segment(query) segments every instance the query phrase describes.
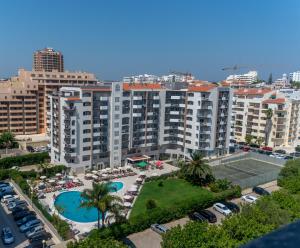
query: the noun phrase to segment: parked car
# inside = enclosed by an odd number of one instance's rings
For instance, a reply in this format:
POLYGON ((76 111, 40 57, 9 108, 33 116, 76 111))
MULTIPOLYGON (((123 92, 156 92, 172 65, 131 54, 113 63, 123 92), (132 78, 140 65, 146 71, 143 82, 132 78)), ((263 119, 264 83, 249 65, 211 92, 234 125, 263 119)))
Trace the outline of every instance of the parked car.
POLYGON ((243 146, 242 150, 245 152, 248 152, 250 149, 250 147, 248 146, 243 146))
POLYGON ((29 211, 27 207, 28 206, 18 206, 12 210, 12 215, 14 216, 18 213, 22 211, 29 211))
POLYGON ((286 151, 281 149, 279 149, 277 150, 273 151, 276 153, 282 154, 286 154, 286 151))
POLYGON ((215 214, 208 210, 200 210, 202 211, 198 211, 200 215, 201 214, 205 219, 207 219, 208 222, 213 223, 217 222, 217 219, 215 214))
POLYGON ((213 209, 226 216, 230 215, 231 214, 232 214, 231 210, 227 208, 224 204, 220 203, 216 203, 213 205, 213 209))
POLYGON ((288 154, 293 157, 300 157, 300 153, 298 152, 295 152, 288 154))
POLYGON ((42 225, 42 222, 38 219, 34 219, 32 220, 31 220, 20 226, 20 232, 25 232, 32 228, 33 227, 37 226, 42 225))
POLYGON ((30 243, 37 241, 39 241, 46 240, 46 241, 51 239, 52 237, 53 236, 49 233, 45 231, 42 232, 37 234, 33 236, 29 239, 30 243))
POLYGON ((1 181, 0 184, 0 188, 10 186, 10 184, 6 182, 1 181))
POLYGON ((253 189, 253 193, 254 191, 256 194, 263 195, 270 195, 270 192, 269 192, 261 187, 255 186, 257 187, 253 187, 252 191, 253 189))
POLYGON ((189 217, 191 220, 204 222, 208 220, 207 219, 199 213, 197 212, 193 212, 189 214, 189 217))
POLYGON ((253 143, 252 142, 249 146, 253 148, 259 148, 261 147, 257 144, 253 143))
POLYGON ((289 155, 288 155, 284 157, 285 160, 289 160, 294 158, 293 157, 289 155))
POLYGON ((9 209, 10 211, 14 209, 15 207, 19 206, 23 206, 23 205, 27 206, 27 202, 23 200, 15 200, 17 201, 13 201, 9 203, 7 207, 8 207, 8 211, 9 209))
POLYGON ((24 217, 16 222, 17 225, 20 226, 26 223, 27 222, 32 220, 37 219, 35 215, 28 215, 24 217))
POLYGON ((151 229, 159 234, 163 234, 167 232, 169 229, 166 227, 162 225, 158 224, 152 224, 151 227, 151 229))
POLYGON ((265 146, 260 149, 267 151, 271 151, 272 153, 273 149, 272 147, 265 146))
POLYGON ((23 218, 24 217, 28 215, 35 214, 35 212, 26 210, 22 211, 19 212, 14 215, 14 220, 16 220, 16 221, 23 218))
POLYGON ((242 196, 242 200, 249 203, 253 203, 257 201, 258 198, 254 196, 250 195, 244 195, 246 196, 242 196))
POLYGON ((26 148, 28 152, 34 152, 34 148, 31 146, 27 146, 26 148))
POLYGON ((220 202, 223 204, 229 209, 233 212, 235 213, 239 213, 240 211, 240 207, 236 204, 232 202, 222 201, 224 202, 220 202))
POLYGON ((15 200, 19 199, 19 196, 17 195, 6 195, 2 197, 1 201, 2 203, 6 203, 6 202, 11 200, 15 200))
POLYGON ((1 232, 1 237, 4 244, 7 245, 12 244, 14 241, 14 237, 9 227, 4 227, 1 232))
POLYGON ((35 241, 26 246, 25 248, 48 248, 49 246, 41 240, 36 240, 38 241, 35 241))
POLYGON ((29 230, 26 232, 25 236, 29 239, 38 234, 44 232, 44 227, 42 225, 38 225, 38 226, 33 227, 29 230))

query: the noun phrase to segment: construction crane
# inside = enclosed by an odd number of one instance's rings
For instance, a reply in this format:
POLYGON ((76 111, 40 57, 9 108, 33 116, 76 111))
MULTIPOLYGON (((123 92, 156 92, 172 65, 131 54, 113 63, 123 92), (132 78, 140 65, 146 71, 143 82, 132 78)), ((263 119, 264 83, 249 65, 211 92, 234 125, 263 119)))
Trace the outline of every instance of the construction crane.
POLYGON ((233 71, 236 71, 243 68, 248 68, 248 66, 235 65, 231 67, 227 67, 221 69, 224 71, 231 70, 233 71))

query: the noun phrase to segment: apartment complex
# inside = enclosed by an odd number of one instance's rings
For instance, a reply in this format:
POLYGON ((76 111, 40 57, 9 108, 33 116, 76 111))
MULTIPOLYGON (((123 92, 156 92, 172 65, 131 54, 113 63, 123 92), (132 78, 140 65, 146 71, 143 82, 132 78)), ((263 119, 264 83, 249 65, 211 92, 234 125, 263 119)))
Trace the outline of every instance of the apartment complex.
POLYGON ((239 89, 234 92, 233 111, 234 136, 237 141, 245 141, 246 135, 250 135, 253 136, 253 142, 257 141, 272 147, 294 146, 298 143, 299 131, 299 121, 300 101, 296 98, 287 98, 283 93, 274 91, 270 89, 239 89))
POLYGON ((47 124, 47 111, 50 111, 49 95, 65 86, 69 86, 78 87, 86 85, 94 85, 98 82, 93 74, 77 72, 64 72, 26 71, 22 69, 18 71, 18 76, 17 76, 5 81, 0 81, 0 132, 10 131, 17 135, 32 134, 45 133, 47 124))
POLYGON ((126 159, 133 156, 146 155, 158 159, 162 153, 173 157, 184 156, 188 157, 191 151, 198 150, 209 156, 227 153, 229 144, 232 90, 229 88, 212 85, 190 86, 184 83, 158 84, 136 84, 115 82, 110 84, 103 84, 96 87, 83 87, 79 88, 63 87, 57 93, 50 97, 50 105, 49 122, 51 146, 51 160, 55 163, 62 163, 73 168, 97 166, 104 167, 116 167, 126 163, 126 159))
POLYGON ((60 72, 64 72, 64 62, 62 53, 54 50, 55 49, 49 48, 44 48, 46 49, 36 51, 34 54, 33 61, 33 70, 36 71, 41 71, 50 72, 55 71, 60 72))
POLYGON ((242 74, 236 75, 238 74, 230 75, 226 78, 226 82, 231 83, 237 83, 235 82, 249 84, 253 83, 257 81, 258 75, 257 71, 249 71, 248 73, 242 74))

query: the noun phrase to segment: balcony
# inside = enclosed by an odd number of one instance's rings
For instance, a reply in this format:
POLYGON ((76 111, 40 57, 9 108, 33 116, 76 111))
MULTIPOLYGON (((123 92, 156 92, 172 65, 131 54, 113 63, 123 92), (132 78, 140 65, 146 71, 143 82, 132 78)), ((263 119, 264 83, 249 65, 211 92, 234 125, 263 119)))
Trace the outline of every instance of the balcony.
POLYGON ((171 99, 174 100, 180 100, 181 98, 181 96, 171 96, 171 99))
POLYGON ((179 115, 181 113, 178 111, 170 111, 170 114, 173 115, 179 115))
POLYGON ((200 118, 212 118, 212 115, 210 114, 206 114, 201 113, 197 114, 197 117, 200 118))

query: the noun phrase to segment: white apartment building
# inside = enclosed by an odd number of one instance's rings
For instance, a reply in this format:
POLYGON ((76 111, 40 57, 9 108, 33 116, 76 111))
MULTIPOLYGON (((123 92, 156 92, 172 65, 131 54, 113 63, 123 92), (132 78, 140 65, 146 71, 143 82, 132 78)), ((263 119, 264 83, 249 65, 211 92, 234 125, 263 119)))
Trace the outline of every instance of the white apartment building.
POLYGON ((51 162, 63 164, 73 168, 81 168, 95 166, 102 167, 118 167, 126 163, 127 158, 144 155, 157 159, 163 154, 174 158, 181 157, 189 157, 191 152, 198 150, 208 157, 227 153, 229 145, 231 107, 232 103, 232 90, 227 87, 218 87, 212 84, 197 86, 188 86, 182 83, 166 85, 142 83, 121 83, 117 82, 100 86, 75 88, 67 87, 62 88, 55 94, 50 97, 51 106, 50 117, 51 162))
POLYGON ((257 81, 258 75, 257 71, 249 71, 248 73, 244 74, 239 74, 230 75, 226 78, 226 82, 231 83, 238 83, 236 82, 242 83, 249 84, 253 83, 257 81))
POLYGON ((253 142, 254 142, 260 139, 270 147, 281 147, 294 146, 298 143, 299 125, 299 119, 300 101, 296 99, 288 99, 283 93, 274 91, 270 89, 242 89, 234 91, 233 111, 234 133, 234 138, 238 141, 244 141, 247 134, 252 135, 254 139, 253 142), (270 134, 266 135, 267 131, 266 127, 267 123, 267 113, 268 109, 272 110, 271 125, 270 134))
POLYGON ((296 82, 300 82, 300 71, 296 71, 296 72, 289 73, 291 74, 289 75, 290 81, 296 82))

